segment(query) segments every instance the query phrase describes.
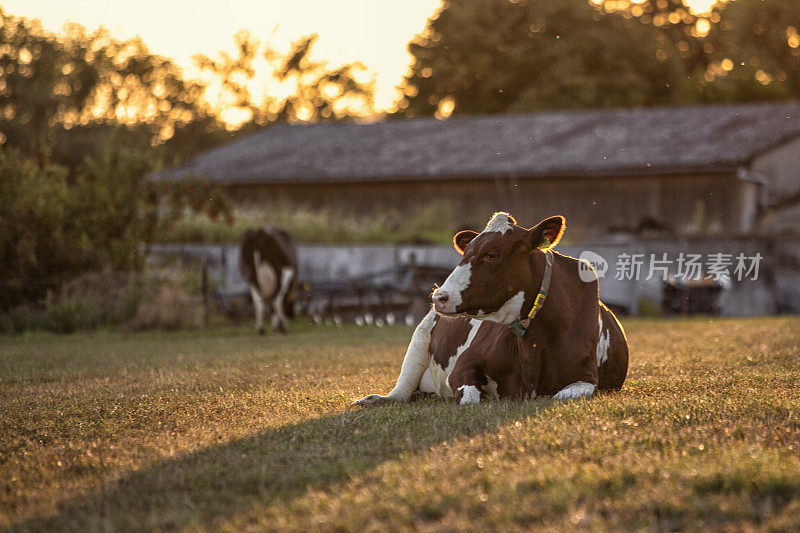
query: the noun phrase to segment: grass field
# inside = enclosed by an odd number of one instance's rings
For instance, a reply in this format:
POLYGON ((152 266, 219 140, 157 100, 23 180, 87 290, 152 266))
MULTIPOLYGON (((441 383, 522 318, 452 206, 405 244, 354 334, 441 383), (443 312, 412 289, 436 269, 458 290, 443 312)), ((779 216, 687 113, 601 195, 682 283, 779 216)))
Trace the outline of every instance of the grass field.
POLYGON ((143 529, 261 529, 432 530, 495 529, 800 530, 800 317, 756 319, 626 320, 633 362, 623 391, 577 402, 501 402, 464 407, 436 399, 347 411, 348 402, 368 393, 388 391, 394 383, 411 329, 312 328, 294 323, 287 337, 256 338, 248 328, 130 334, 109 332, 55 336, 43 333, 0 338, 0 529, 97 530, 143 529))

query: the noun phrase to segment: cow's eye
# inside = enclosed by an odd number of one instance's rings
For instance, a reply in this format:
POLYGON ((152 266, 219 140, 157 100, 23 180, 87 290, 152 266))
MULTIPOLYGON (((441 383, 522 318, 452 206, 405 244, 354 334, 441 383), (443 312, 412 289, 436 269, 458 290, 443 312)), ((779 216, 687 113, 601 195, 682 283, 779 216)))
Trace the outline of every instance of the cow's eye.
POLYGON ((496 253, 491 253, 491 252, 484 255, 484 260, 495 260, 498 258, 498 254, 496 253))

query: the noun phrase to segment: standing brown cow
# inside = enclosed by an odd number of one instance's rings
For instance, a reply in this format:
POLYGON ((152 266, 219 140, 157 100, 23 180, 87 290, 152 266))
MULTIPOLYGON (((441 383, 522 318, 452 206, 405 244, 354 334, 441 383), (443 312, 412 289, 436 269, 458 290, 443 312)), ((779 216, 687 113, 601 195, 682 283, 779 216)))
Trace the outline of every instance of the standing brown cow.
POLYGON ((241 275, 250 288, 256 315, 256 331, 261 334, 265 334, 265 316, 270 310, 273 331, 285 334, 287 326, 287 314, 293 315, 291 311, 297 268, 297 257, 294 242, 286 231, 272 227, 245 230, 240 248, 240 267, 241 275))
POLYGON ((596 390, 621 389, 626 377, 628 364, 628 348, 624 331, 614 315, 599 299, 597 277, 584 275, 591 266, 553 251, 564 231, 564 217, 553 216, 528 229, 521 228, 508 213, 496 213, 481 233, 463 231, 454 236, 454 246, 464 257, 441 287, 434 291, 432 309, 415 330, 394 389, 387 395, 369 395, 353 403, 365 405, 386 401, 407 401, 415 391, 453 397, 462 404, 479 403, 482 399, 552 397, 558 399, 589 397, 596 390))

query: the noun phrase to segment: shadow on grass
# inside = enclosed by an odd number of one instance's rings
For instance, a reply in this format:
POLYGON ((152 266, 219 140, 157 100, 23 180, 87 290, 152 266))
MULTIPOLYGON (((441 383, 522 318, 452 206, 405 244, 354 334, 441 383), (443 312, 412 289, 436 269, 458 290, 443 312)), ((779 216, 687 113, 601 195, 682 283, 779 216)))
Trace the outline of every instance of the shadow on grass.
POLYGON ((65 530, 171 529, 194 525, 211 526, 255 506, 267 506, 279 500, 289 501, 311 488, 322 490, 365 472, 404 453, 422 453, 440 443, 489 431, 514 420, 537 416, 550 408, 552 401, 523 402, 503 401, 465 408, 439 399, 427 398, 404 405, 391 405, 355 410, 288 425, 249 437, 204 448, 198 451, 159 461, 83 496, 61 502, 55 515, 28 519, 15 525, 12 529, 65 530))

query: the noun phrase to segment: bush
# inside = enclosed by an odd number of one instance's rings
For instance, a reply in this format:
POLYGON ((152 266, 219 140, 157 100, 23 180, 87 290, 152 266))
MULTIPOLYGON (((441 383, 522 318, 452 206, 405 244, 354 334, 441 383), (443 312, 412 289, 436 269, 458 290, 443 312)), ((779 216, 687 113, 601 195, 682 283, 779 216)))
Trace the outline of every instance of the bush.
POLYGON ((158 270, 152 273, 145 282, 142 298, 133 317, 127 325, 133 330, 154 329, 175 329, 183 327, 197 327, 203 325, 204 312, 202 296, 196 294, 192 289, 193 284, 189 281, 186 273, 176 268, 158 270))
POLYGON ((108 300, 97 297, 85 298, 66 297, 60 298, 55 302, 47 305, 42 324, 44 329, 57 333, 70 333, 93 329, 108 322, 111 312, 108 300))
POLYGON ((202 326, 204 319, 203 302, 197 279, 196 269, 185 270, 179 267, 170 267, 146 272, 140 275, 111 271, 84 274, 64 284, 58 296, 49 298, 45 304, 25 304, 0 314, 0 333, 18 333, 29 330, 42 330, 65 334, 108 326, 117 326, 133 330, 156 329, 171 329, 202 326))
POLYGON ((137 277, 123 272, 106 271, 84 274, 63 284, 60 294, 54 297, 52 292, 44 304, 27 303, 0 314, 0 333, 18 333, 26 330, 39 329, 60 333, 71 333, 77 331, 94 329, 101 326, 122 324, 132 319, 135 314, 142 297, 137 277))
POLYGON ((159 184, 159 189, 146 179, 154 166, 150 156, 122 148, 107 150, 95 159, 88 159, 73 177, 64 168, 26 159, 13 150, 0 148, 0 313, 26 303, 41 302, 46 294, 58 291, 63 282, 83 273, 107 269, 127 272, 140 270, 143 266, 145 243, 151 242, 160 219, 173 220, 177 209, 208 213, 212 218, 230 218, 227 202, 219 189, 194 178, 172 184, 159 184))
POLYGON ((22 305, 0 314, 0 333, 6 334, 11 333, 20 333, 27 330, 38 329, 44 329, 43 324, 43 310, 30 305, 22 305))
POLYGON ((43 296, 47 291, 55 288, 65 279, 81 270, 92 266, 92 258, 78 236, 75 225, 74 199, 67 184, 65 170, 55 166, 40 166, 24 159, 12 151, 0 150, 0 249, 0 309, 9 309, 29 300, 43 296))
POLYGON ((119 149, 98 162, 89 161, 79 176, 71 179, 63 168, 27 160, 14 151, 0 149, 0 281, 0 310, 7 310, 26 302, 41 300, 48 291, 56 291, 63 282, 83 272, 97 270, 108 265, 127 270, 141 266, 143 255, 142 244, 152 233, 155 224, 153 203, 144 179, 151 164, 144 158, 119 149))

